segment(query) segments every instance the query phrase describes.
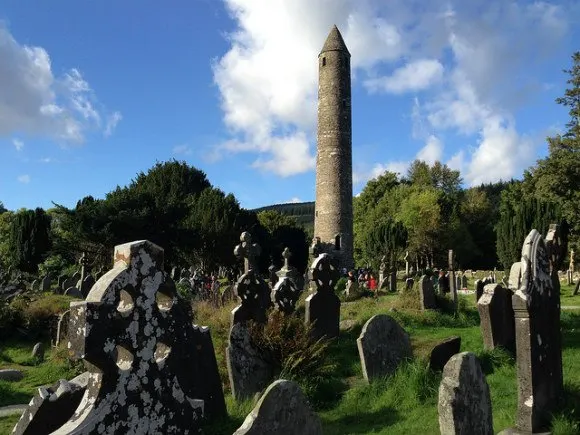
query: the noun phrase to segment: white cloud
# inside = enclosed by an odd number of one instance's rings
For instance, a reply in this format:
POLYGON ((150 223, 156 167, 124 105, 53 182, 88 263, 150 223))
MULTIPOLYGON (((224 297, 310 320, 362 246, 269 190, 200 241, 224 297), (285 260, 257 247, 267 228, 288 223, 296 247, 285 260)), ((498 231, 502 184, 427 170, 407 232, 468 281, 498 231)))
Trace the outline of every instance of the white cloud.
POLYGON ((402 67, 395 70, 391 76, 369 79, 365 81, 365 85, 370 92, 386 92, 398 94, 411 91, 420 91, 428 88, 442 79, 444 71, 444 67, 438 60, 430 59, 421 59, 408 63, 402 67))
POLYGON ((427 140, 427 142, 423 148, 418 152, 416 158, 425 162, 432 165, 437 161, 441 161, 442 156, 443 152, 443 145, 439 139, 435 135, 430 135, 427 140))
POLYGON ((4 24, 0 23, 0 78, 0 136, 7 136, 16 132, 22 132, 32 135, 47 137, 68 143, 82 143, 88 131, 101 128, 102 110, 93 91, 78 69, 72 68, 60 77, 55 77, 52 70, 50 57, 45 48, 18 44, 4 24))
POLYGON ((24 146, 24 142, 16 138, 12 140, 12 142, 17 151, 21 151, 22 150, 24 146))
POLYGON ((180 145, 173 147, 172 153, 175 155, 190 155, 192 151, 191 152, 191 148, 188 145, 184 144, 182 145, 180 145))
POLYGON ((298 203, 303 202, 300 198, 296 197, 294 197, 289 200, 284 202, 285 203, 298 203))
POLYGON ((25 174, 24 174, 17 177, 17 181, 24 184, 28 184, 29 183, 31 179, 29 175, 25 174))
POLYGON ((107 137, 111 136, 119 122, 123 119, 122 114, 118 111, 114 111, 113 113, 108 116, 104 132, 103 133, 105 137, 107 137))
MULTIPOLYGON (((378 0, 223 0, 236 26, 228 36, 230 49, 213 63, 214 80, 220 92, 224 121, 232 136, 214 149, 213 157, 231 153, 250 153, 256 155, 253 167, 287 176, 310 170, 314 164, 314 132, 316 123, 317 65, 316 59, 332 24, 339 26, 351 54, 353 84, 362 83, 368 91, 382 91, 396 94, 423 91, 424 95, 412 105, 413 138, 425 141, 425 146, 416 155, 429 161, 444 158, 441 144, 429 139, 450 136, 459 136, 470 149, 455 151, 448 163, 465 168, 467 182, 473 183, 484 178, 514 176, 533 157, 524 154, 531 149, 530 141, 518 130, 513 114, 522 100, 523 89, 535 80, 532 65, 549 56, 567 30, 565 6, 536 1, 475 0, 468 2, 401 0, 382 1, 378 0), (488 168, 491 144, 510 154, 500 166, 488 168)), ((355 170, 352 179, 359 182, 388 167, 404 174, 409 162, 399 161, 368 166, 366 171, 355 170)))

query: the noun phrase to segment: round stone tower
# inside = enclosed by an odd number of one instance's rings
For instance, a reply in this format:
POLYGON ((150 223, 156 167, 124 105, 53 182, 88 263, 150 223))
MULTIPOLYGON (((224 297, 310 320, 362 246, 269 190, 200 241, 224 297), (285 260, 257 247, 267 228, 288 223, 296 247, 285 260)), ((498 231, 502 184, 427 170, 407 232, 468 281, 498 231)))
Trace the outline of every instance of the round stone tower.
POLYGON ((317 140, 316 187, 315 220, 314 236, 319 237, 326 251, 337 258, 341 267, 352 268, 354 264, 353 257, 352 159, 351 83, 350 64, 350 54, 338 29, 335 25, 330 32, 319 56, 318 121, 317 140))

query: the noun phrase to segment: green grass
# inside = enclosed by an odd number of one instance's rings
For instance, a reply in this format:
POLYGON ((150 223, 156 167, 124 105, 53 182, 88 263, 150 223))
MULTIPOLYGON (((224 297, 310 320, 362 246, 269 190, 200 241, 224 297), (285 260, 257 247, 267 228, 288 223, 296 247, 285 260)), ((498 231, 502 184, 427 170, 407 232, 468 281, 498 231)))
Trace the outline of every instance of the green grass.
MULTIPOLYGON (((453 336, 461 336, 461 351, 472 351, 479 357, 490 388, 493 412, 494 434, 514 425, 517 402, 516 366, 513 357, 500 350, 484 351, 479 326, 479 320, 473 295, 459 295, 461 312, 457 315, 432 311, 422 312, 414 308, 413 298, 386 293, 378 299, 366 298, 343 304, 341 308, 341 320, 350 320, 354 325, 347 330, 342 330, 340 337, 330 345, 327 358, 335 367, 333 375, 320 379, 301 380, 301 386, 322 420, 325 433, 334 435, 345 434, 439 434, 437 407, 438 391, 441 375, 428 369, 426 360, 432 347, 443 339, 453 336), (402 365, 393 376, 367 384, 363 379, 356 341, 365 322, 379 312, 395 318, 411 336, 414 359, 402 365)), ((37 386, 51 383, 60 378, 71 378, 76 374, 60 353, 52 350, 47 353, 47 361, 37 366, 31 365, 30 354, 33 342, 22 343, 14 341, 0 343, 0 368, 15 367, 26 371, 25 380, 7 385, 0 382, 0 405, 27 403, 37 386)), ((580 433, 580 310, 562 311, 563 361, 565 385, 565 397, 561 409, 554 415, 552 430, 553 435, 570 435, 580 433)), ((210 326, 214 346, 226 397, 229 417, 206 425, 205 432, 217 435, 233 433, 242 423, 254 404, 251 400, 238 403, 231 397, 225 362, 225 351, 230 321, 230 312, 235 304, 216 310, 206 303, 199 303, 194 306, 195 322, 210 326)), ((0 434, 9 433, 18 417, 0 418, 0 434)), ((563 286, 562 305, 576 305, 566 299, 572 291, 563 286)), ((305 294, 301 299, 298 311, 302 313, 305 294)))

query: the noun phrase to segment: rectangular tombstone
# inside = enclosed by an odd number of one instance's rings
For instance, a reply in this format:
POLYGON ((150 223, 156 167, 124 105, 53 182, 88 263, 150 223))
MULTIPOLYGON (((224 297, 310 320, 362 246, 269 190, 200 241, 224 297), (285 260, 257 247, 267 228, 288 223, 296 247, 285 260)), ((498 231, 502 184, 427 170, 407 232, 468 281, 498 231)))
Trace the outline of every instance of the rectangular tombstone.
POLYGON ((433 285, 433 283, 429 276, 423 275, 419 282, 419 286, 420 304, 422 310, 431 309, 436 309, 437 307, 433 285))
MULTIPOLYGON (((518 386, 518 407, 516 419, 517 430, 533 433, 549 428, 551 413, 558 403, 563 391, 561 334, 560 329, 560 285, 557 273, 557 245, 559 241, 557 234, 548 234, 547 243, 538 231, 533 229, 523 243, 519 286, 512 299, 515 321, 518 386)), ((510 274, 510 286, 515 282, 510 274)))
POLYGON ((510 353, 515 354, 515 335, 514 314, 512 306, 512 292, 497 284, 489 284, 484 287, 483 293, 477 304, 481 321, 480 326, 483 338, 484 348, 489 350, 501 347, 509 351, 510 353))

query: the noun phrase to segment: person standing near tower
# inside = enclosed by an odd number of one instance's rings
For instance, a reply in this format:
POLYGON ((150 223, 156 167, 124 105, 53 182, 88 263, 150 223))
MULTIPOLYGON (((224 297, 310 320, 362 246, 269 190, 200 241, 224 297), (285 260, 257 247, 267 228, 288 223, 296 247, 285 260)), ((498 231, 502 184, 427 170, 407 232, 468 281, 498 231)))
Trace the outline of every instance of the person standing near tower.
POLYGON ((351 77, 350 68, 350 54, 337 27, 333 26, 319 55, 318 122, 317 137, 316 185, 315 222, 314 235, 320 238, 328 253, 338 259, 339 266, 349 270, 354 267, 353 252, 352 161, 351 77))

